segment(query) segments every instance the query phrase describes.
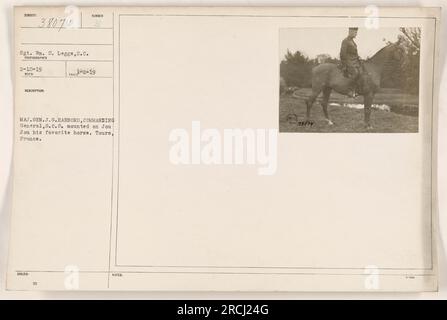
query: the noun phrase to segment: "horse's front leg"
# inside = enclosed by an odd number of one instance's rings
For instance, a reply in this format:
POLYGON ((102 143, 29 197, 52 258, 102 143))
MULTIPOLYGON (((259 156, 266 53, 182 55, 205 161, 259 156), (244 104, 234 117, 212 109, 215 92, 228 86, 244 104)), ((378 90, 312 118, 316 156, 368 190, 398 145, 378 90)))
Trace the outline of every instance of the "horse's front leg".
POLYGON ((374 94, 370 93, 364 95, 364 120, 367 131, 368 130, 372 129, 372 126, 370 122, 371 108, 373 101, 374 94))

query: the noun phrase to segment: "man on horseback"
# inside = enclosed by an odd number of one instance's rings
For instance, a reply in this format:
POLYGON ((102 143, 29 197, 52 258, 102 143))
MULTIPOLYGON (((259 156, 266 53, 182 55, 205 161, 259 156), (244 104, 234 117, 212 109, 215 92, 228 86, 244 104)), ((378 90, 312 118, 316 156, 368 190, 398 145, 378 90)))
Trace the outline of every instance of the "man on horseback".
POLYGON ((340 58, 343 72, 347 78, 351 79, 351 86, 348 95, 353 98, 357 95, 355 91, 356 84, 360 74, 360 58, 358 55, 357 46, 354 39, 357 35, 358 28, 352 27, 349 30, 348 36, 342 41, 340 52, 340 58))
POLYGON ((364 121, 367 129, 371 129, 370 118, 374 97, 380 88, 382 78, 385 66, 405 63, 405 48, 402 47, 400 38, 396 43, 388 44, 379 50, 370 58, 364 61, 360 61, 357 51, 357 46, 353 40, 357 33, 357 28, 349 28, 349 36, 343 40, 340 52, 340 57, 346 71, 348 78, 343 73, 343 71, 338 64, 328 62, 319 64, 312 68, 312 92, 306 101, 306 119, 309 120, 312 106, 319 95, 323 93, 321 104, 326 121, 329 125, 333 124, 328 112, 329 100, 332 90, 345 95, 355 96, 355 90, 364 97, 364 121))

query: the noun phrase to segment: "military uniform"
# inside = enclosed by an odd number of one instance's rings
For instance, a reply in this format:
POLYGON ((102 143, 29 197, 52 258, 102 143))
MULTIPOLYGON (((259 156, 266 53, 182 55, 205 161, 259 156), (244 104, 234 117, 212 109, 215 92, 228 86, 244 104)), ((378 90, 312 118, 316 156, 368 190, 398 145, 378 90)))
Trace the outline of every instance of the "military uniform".
POLYGON ((359 75, 360 69, 360 62, 359 58, 356 44, 352 38, 348 36, 348 37, 343 40, 340 51, 340 59, 343 67, 346 71, 348 78, 355 79, 359 75))

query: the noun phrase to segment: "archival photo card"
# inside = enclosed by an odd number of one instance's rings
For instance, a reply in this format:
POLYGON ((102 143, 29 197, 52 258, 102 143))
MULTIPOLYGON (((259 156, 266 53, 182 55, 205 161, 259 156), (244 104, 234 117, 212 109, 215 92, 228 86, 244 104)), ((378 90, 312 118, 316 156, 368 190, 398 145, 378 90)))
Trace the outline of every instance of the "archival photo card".
POLYGON ((13 203, 7 285, 9 290, 143 290, 166 291, 393 291, 436 291, 438 280, 436 245, 436 190, 437 56, 440 10, 431 8, 366 8, 260 7, 58 7, 16 7, 15 12, 14 54, 15 66, 13 203))

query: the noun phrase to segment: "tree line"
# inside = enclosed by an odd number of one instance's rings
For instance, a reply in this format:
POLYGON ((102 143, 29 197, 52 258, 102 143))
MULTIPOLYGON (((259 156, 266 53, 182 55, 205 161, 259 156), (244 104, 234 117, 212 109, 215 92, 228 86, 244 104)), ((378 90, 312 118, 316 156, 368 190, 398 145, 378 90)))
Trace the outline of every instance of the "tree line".
MULTIPOLYGON (((403 65, 391 64, 385 65, 380 85, 384 88, 392 88, 399 89, 405 92, 417 94, 419 89, 419 78, 420 48, 421 32, 420 28, 400 28, 399 42, 404 49, 405 57, 403 65)), ((312 59, 308 57, 300 51, 292 52, 288 50, 280 64, 280 75, 288 87, 292 87, 307 88, 311 87, 311 76, 312 68, 321 63, 332 63, 339 64, 340 60, 327 54, 321 54, 312 59)), ((391 44, 387 40, 385 44, 391 44)))

